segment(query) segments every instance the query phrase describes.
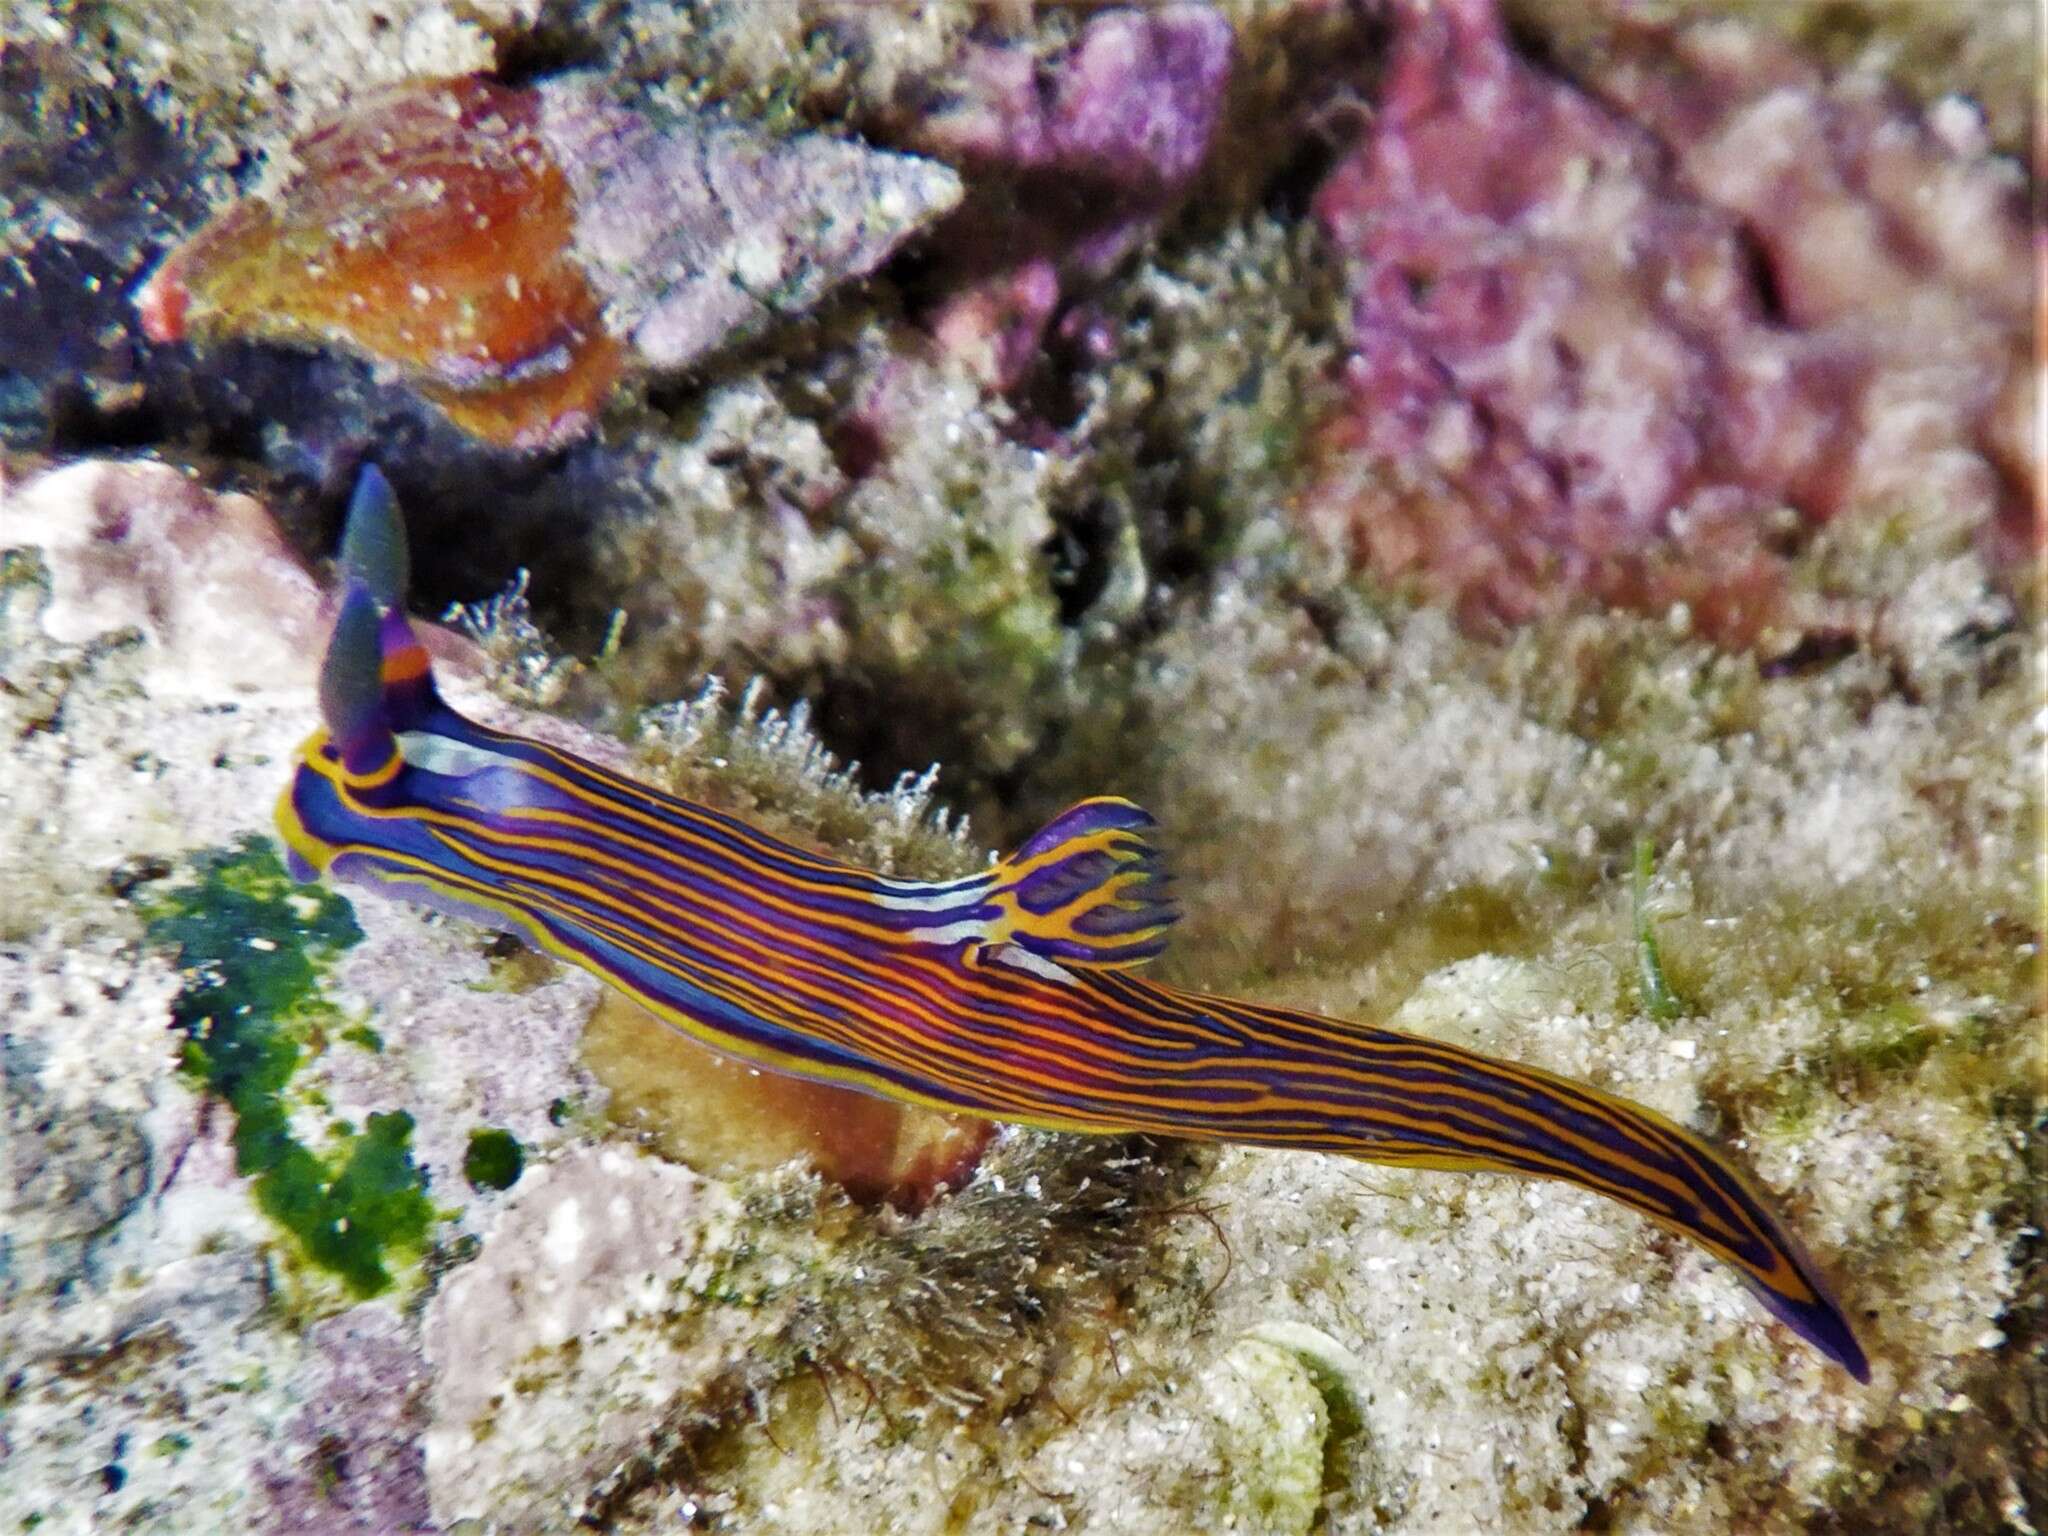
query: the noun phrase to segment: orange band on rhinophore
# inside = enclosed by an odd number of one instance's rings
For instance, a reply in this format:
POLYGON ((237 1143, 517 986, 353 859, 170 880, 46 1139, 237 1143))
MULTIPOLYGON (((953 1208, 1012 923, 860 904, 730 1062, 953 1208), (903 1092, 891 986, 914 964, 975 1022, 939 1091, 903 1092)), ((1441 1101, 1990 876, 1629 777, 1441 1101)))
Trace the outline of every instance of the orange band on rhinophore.
POLYGON ((428 675, 430 668, 430 660, 424 647, 414 642, 384 657, 381 667, 381 681, 386 685, 416 681, 428 675))

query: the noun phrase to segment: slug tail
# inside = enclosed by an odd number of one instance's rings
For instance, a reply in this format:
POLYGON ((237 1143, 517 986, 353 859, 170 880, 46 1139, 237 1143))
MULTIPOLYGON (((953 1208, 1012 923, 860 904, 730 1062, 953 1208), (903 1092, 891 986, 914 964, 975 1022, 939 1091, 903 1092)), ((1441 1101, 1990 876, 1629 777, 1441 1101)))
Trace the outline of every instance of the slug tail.
POLYGON ((1278 1146, 1310 1147, 1386 1164, 1450 1171, 1487 1171, 1562 1181, 1615 1200, 1728 1263, 1772 1314, 1857 1379, 1867 1381, 1871 1370, 1848 1319, 1773 1201, 1723 1150, 1648 1107, 1533 1066, 1487 1055, 1443 1041, 1285 1008, 1268 1007, 1118 978, 1112 994, 1166 1033, 1187 1017, 1226 1034, 1230 1076, 1252 1079, 1261 1091, 1244 1107, 1188 1106, 1196 1133, 1278 1146))
POLYGON ((1797 1297, 1786 1294, 1745 1271, 1741 1274, 1748 1289, 1771 1314, 1848 1372, 1861 1385, 1871 1381, 1870 1364, 1846 1317, 1797 1245, 1787 1236, 1788 1258, 1800 1272, 1806 1295, 1797 1297))

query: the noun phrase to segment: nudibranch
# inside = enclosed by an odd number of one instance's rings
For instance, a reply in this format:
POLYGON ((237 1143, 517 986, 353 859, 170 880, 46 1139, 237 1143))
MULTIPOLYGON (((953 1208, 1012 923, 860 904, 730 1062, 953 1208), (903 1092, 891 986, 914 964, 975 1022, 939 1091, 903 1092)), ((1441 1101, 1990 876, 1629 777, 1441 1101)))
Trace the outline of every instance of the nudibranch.
POLYGON ((1386 1164, 1555 1178, 1607 1196, 1694 1242, 1736 1269, 1768 1310, 1862 1382, 1866 1356, 1803 1249, 1754 1184, 1707 1142, 1647 1109, 1545 1071, 1383 1028, 1178 989, 1143 977, 1178 915, 1147 814, 1121 798, 1083 800, 982 874, 935 884, 892 878, 801 850, 729 815, 646 786, 556 747, 475 724, 443 702, 404 610, 405 550, 395 505, 372 470, 356 494, 342 551, 347 587, 320 677, 321 727, 303 745, 277 817, 297 874, 355 881, 511 932, 606 981, 677 1031, 728 1058, 929 1108, 1068 1132, 1157 1134, 1344 1155, 1386 1164))

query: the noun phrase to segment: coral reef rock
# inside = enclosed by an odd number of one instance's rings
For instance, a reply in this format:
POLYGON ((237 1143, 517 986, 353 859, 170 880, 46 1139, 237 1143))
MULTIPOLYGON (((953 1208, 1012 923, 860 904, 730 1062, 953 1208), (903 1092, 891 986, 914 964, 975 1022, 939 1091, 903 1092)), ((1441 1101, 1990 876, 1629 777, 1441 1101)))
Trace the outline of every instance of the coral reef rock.
POLYGON ((51 638, 76 645, 108 631, 132 628, 144 634, 152 686, 211 697, 310 685, 319 639, 320 589, 283 537, 267 510, 246 495, 215 495, 167 465, 86 461, 13 485, 0 473, 0 547, 38 549, 52 586, 39 620, 51 638))
POLYGON ((478 1255, 436 1293, 424 1323, 425 1350, 433 1371, 425 1470, 435 1513, 444 1522, 477 1515, 521 1529, 566 1529, 576 1513, 573 1500, 643 1448, 676 1401, 693 1396, 778 1319, 778 1308, 724 1308, 707 1299, 740 1241, 739 1208, 722 1188, 682 1169, 625 1148, 577 1151, 525 1179, 478 1255))
MULTIPOLYGON (((161 463, 86 460, 12 483, 0 468, 0 548, 37 550, 50 588, 37 619, 48 638, 74 646, 112 632, 133 631, 142 638, 140 654, 152 691, 216 700, 250 693, 304 690, 312 684, 330 602, 291 546, 267 506, 246 495, 209 492, 195 479, 161 463)), ((442 671, 473 681, 484 661, 472 642, 442 626, 424 625, 423 640, 442 671)))
POLYGON ((345 0, 28 1, 0 18, 0 1361, 0 1532, 618 1532, 1281 1532, 2026 1531, 2048 1511, 2048 1274, 2039 1237, 2045 631, 2032 552, 2030 293, 2040 237, 2021 207, 2034 69, 2027 6, 1599 0, 1458 0, 1219 0, 1213 7, 345 0), (271 809, 317 714, 325 514, 365 457, 416 507, 420 607, 462 601, 465 638, 421 627, 461 711, 892 875, 950 879, 1080 794, 1124 793, 1157 816, 1186 912, 1156 970, 1175 983, 1407 1029, 1626 1094, 1723 1146, 1780 1205, 1855 1322, 1873 1377, 1861 1388, 1763 1315, 1728 1269, 1616 1205, 1565 1186, 1269 1151, 1004 1129, 932 1199, 902 1123, 781 1081, 693 1066, 584 974, 471 923, 287 876, 271 809), (685 368, 561 452, 512 452, 454 426, 433 396, 507 443, 585 431, 611 383, 685 368), (782 325, 854 270, 881 272, 782 325))

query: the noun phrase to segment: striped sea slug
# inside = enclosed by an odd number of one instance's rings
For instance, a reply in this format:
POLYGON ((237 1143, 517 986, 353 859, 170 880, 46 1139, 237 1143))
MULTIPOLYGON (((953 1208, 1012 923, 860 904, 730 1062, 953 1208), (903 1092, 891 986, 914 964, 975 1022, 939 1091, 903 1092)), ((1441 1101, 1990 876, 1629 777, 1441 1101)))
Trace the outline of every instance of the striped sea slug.
POLYGON ((1697 1243, 1734 1268, 1773 1314, 1862 1382, 1866 1358, 1810 1260, 1754 1184, 1704 1140, 1645 1108, 1544 1071, 1388 1029, 1178 989, 1144 977, 1177 915, 1146 812, 1119 798, 1083 800, 982 874, 936 883, 892 878, 790 846, 739 819, 635 782, 556 747, 475 724, 444 703, 404 611, 404 539, 388 489, 372 469, 358 490, 342 555, 348 586, 321 674, 322 727, 306 741, 277 816, 297 873, 356 881, 510 931, 599 977, 690 1038, 729 1058, 929 1108, 1069 1132, 1149 1133, 1336 1154, 1389 1164, 1560 1179, 1608 1196, 1697 1243))

